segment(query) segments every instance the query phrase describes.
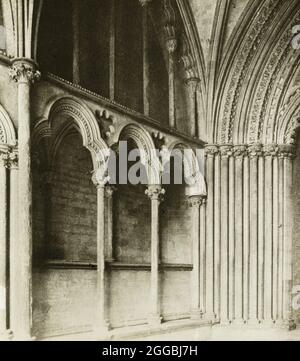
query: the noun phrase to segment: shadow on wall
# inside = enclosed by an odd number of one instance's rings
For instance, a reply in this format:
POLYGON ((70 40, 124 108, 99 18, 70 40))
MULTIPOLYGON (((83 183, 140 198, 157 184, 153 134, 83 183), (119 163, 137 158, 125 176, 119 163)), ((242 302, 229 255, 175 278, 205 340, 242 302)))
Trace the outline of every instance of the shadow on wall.
POLYGON ((0 25, 0 50, 5 50, 6 48, 6 37, 5 30, 4 26, 0 25))

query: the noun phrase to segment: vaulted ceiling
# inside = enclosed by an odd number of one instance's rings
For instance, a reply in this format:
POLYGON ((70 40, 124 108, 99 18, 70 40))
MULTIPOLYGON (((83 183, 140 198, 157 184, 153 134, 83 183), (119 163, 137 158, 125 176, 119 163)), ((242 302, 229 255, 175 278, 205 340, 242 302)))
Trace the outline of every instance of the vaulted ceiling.
MULTIPOLYGON (((300 113, 299 65, 300 49, 292 48, 293 27, 300 24, 300 0, 173 0, 177 2, 190 45, 201 83, 201 93, 200 116, 204 119, 201 139, 209 143, 293 143, 299 125, 300 113)), ((22 0, 27 6, 27 17, 21 19, 18 10, 19 0, 1 0, 10 6, 4 6, 4 19, 7 32, 7 46, 12 56, 34 56, 36 51, 38 22, 43 1, 37 0, 22 0), (24 27, 25 38, 21 40, 20 33, 24 27)))
POLYGON ((299 65, 300 49, 293 49, 292 44, 293 34, 292 30, 294 26, 300 24, 300 2, 296 0, 190 0, 189 5, 193 15, 199 38, 201 57, 201 65, 203 72, 204 112, 207 123, 206 141, 222 143, 254 143, 293 142, 300 112, 299 65))

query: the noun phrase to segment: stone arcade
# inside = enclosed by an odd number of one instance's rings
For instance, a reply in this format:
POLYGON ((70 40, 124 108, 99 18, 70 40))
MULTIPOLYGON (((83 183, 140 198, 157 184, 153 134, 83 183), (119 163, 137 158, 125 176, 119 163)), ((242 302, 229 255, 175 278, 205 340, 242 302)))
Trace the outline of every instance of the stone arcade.
POLYGON ((299 47, 295 45, 295 30, 300 24, 300 4, 298 0, 89 0, 1 0, 0 6, 0 177, 0 339, 27 340, 57 337, 97 339, 131 337, 191 329, 223 327, 241 329, 294 329, 300 321, 299 311, 293 306, 300 284, 300 195, 300 161, 298 157, 300 113, 299 47), (137 148, 143 151, 142 163, 146 170, 148 185, 110 184, 103 167, 110 149, 118 154, 120 141, 127 141, 129 149, 137 148), (161 184, 160 159, 155 159, 153 171, 147 172, 152 149, 203 151, 203 160, 198 163, 195 157, 184 169, 185 174, 198 180, 195 185, 161 184))

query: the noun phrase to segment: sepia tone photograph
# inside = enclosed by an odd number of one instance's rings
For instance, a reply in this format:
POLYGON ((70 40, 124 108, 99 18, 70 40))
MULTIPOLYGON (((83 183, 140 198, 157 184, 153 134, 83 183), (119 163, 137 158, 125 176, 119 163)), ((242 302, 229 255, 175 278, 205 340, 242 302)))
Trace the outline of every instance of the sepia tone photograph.
MULTIPOLYGON (((300 341, 300 0, 0 0, 0 341, 95 341, 112 342, 102 355, 137 358, 137 348, 119 349, 112 346, 114 341, 141 342, 260 341, 300 341)), ((149 356, 196 356, 197 348, 166 348, 149 350, 149 356)))

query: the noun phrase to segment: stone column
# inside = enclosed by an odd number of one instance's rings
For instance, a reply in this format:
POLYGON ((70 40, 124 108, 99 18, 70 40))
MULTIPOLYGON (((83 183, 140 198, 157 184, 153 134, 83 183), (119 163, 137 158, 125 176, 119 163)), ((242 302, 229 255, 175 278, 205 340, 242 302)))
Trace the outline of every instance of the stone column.
POLYGON ((97 175, 97 170, 94 174, 92 179, 97 189, 97 277, 96 302, 96 312, 94 330, 98 337, 106 337, 108 332, 110 328, 108 317, 107 300, 107 285, 105 263, 105 213, 106 209, 105 204, 105 187, 108 180, 107 178, 97 175))
POLYGON ((284 190, 283 192, 284 186, 284 154, 281 149, 279 149, 278 160, 278 188, 280 191, 278 194, 278 214, 279 212, 278 220, 280 227, 278 227, 278 288, 278 293, 277 291, 278 303, 277 307, 278 313, 278 325, 284 325, 283 302, 284 293, 283 288, 283 282, 284 266, 283 262, 284 254, 284 190))
POLYGON ((189 124, 190 134, 192 137, 196 137, 199 132, 197 130, 197 90, 200 80, 197 78, 191 78, 186 80, 186 82, 188 89, 188 98, 189 102, 188 109, 189 124))
POLYGON ((139 0, 141 5, 143 8, 143 88, 144 110, 144 114, 148 117, 150 113, 149 100, 149 69, 148 48, 148 4, 152 1, 150 0, 139 0))
POLYGON ((106 253, 105 251, 107 261, 113 262, 112 261, 114 260, 113 249, 113 197, 114 193, 116 190, 116 188, 112 186, 106 186, 105 188, 106 192, 105 193, 106 197, 107 213, 107 232, 106 253))
MULTIPOLYGON (((192 240, 192 249, 193 269, 191 275, 191 319, 197 319, 201 318, 202 314, 200 294, 200 208, 203 204, 204 200, 203 196, 197 195, 189 197, 188 202, 191 209, 191 220, 192 228, 191 232, 192 240)), ((202 242, 206 242, 202 238, 202 242)))
POLYGON ((234 282, 234 322, 237 324, 243 324, 243 275, 244 271, 243 256, 243 212, 245 207, 243 197, 243 189, 244 181, 243 183, 244 169, 244 158, 246 154, 247 150, 246 146, 242 145, 234 146, 235 166, 235 187, 234 200, 235 204, 234 223, 235 224, 234 231, 235 247, 234 251, 235 255, 234 262, 234 275, 235 273, 234 282))
POLYGON ((228 273, 229 267, 228 260, 228 256, 229 248, 228 250, 229 240, 229 158, 232 154, 232 146, 228 145, 220 145, 221 165, 221 283, 220 312, 221 324, 225 324, 225 325, 229 323, 229 307, 228 300, 229 284, 228 273))
POLYGON ((159 185, 149 185, 146 191, 146 195, 150 198, 151 202, 151 273, 150 296, 150 302, 151 312, 149 316, 149 324, 160 324, 162 319, 161 316, 160 302, 159 267, 160 253, 159 255, 160 243, 159 216, 159 207, 163 197, 165 190, 159 185))
POLYGON ((35 63, 28 59, 15 59, 10 72, 11 79, 18 83, 18 137, 19 159, 19 201, 18 228, 22 230, 18 243, 18 261, 13 270, 12 279, 18 279, 18 286, 14 288, 17 292, 18 304, 17 309, 11 311, 16 313, 17 322, 14 326, 13 332, 16 338, 21 339, 31 339, 32 315, 32 213, 32 190, 31 167, 31 155, 30 144, 31 138, 30 129, 31 125, 30 116, 30 92, 31 84, 41 75, 37 72, 35 63))
POLYGON ((177 40, 175 39, 167 39, 168 63, 169 85, 169 125, 172 129, 176 127, 176 121, 175 102, 175 78, 174 59, 175 55, 174 55, 177 45, 177 40))
POLYGON ((258 293, 258 275, 257 271, 258 269, 258 159, 261 155, 261 144, 249 146, 250 168, 250 244, 249 251, 250 249, 249 286, 249 323, 253 325, 257 325, 258 321, 258 305, 257 301, 258 293))
POLYGON ((275 280, 272 274, 274 268, 278 261, 276 259, 273 265, 273 254, 275 250, 273 242, 274 241, 273 226, 274 221, 273 188, 273 159, 277 154, 277 149, 276 145, 268 145, 264 147, 265 163, 265 210, 266 208, 265 217, 265 231, 264 262, 265 266, 264 271, 264 323, 269 323, 271 326, 273 322, 272 306, 273 304, 273 289, 275 285, 275 280))
POLYGON ((214 180, 214 312, 218 320, 220 317, 220 293, 221 289, 220 286, 221 264, 221 161, 219 152, 219 148, 215 146, 213 150, 215 167, 214 168, 215 175, 214 180))
POLYGON ((281 146, 280 150, 283 154, 284 158, 283 163, 284 187, 284 203, 283 207, 284 211, 284 248, 283 252, 284 256, 283 263, 284 266, 283 273, 284 294, 283 299, 283 309, 284 319, 287 323, 290 330, 295 329, 296 325, 293 318, 292 299, 292 281, 293 272, 292 263, 293 241, 293 204, 292 191, 293 179, 292 181, 293 173, 293 159, 295 156, 295 150, 293 146, 285 145, 287 146, 281 146))
POLYGON ((209 145, 205 147, 206 159, 206 175, 208 187, 208 193, 206 209, 207 220, 206 239, 206 254, 205 267, 206 289, 206 317, 209 319, 214 319, 215 316, 214 311, 214 231, 215 227, 214 210, 215 189, 214 182, 215 171, 214 166, 215 160, 215 156, 218 152, 218 148, 213 145, 209 145))
POLYGON ((249 155, 246 151, 243 164, 244 168, 243 181, 243 217, 243 318, 245 323, 247 323, 249 318, 249 285, 250 275, 249 271, 250 261, 250 183, 249 160, 249 155))
POLYGON ((0 339, 4 338, 7 328, 7 261, 8 255, 7 248, 8 242, 7 238, 8 234, 8 211, 7 196, 8 186, 7 175, 7 171, 8 149, 0 144, 0 339))
POLYGON ((19 180, 18 171, 18 157, 17 150, 14 150, 10 155, 9 163, 10 175, 10 194, 9 199, 10 207, 9 214, 10 218, 9 229, 9 240, 10 276, 10 329, 13 330, 17 328, 18 320, 18 312, 14 311, 18 309, 18 305, 20 301, 18 298, 19 274, 16 271, 16 266, 19 261, 18 256, 19 229, 18 224, 19 202, 18 204, 18 184, 19 180))

